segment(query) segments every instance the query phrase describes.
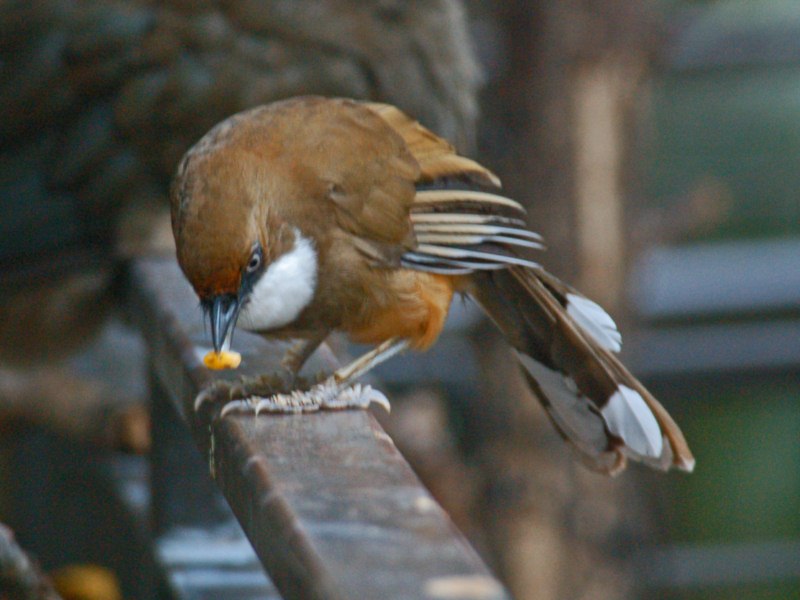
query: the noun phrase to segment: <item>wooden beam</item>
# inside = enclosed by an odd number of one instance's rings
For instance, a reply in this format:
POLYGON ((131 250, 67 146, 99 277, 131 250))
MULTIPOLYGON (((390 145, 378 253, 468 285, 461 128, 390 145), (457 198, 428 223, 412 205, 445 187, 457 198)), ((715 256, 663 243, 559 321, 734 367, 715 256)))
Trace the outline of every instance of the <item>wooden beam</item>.
MULTIPOLYGON (((217 375, 202 367, 200 358, 208 348, 198 302, 173 260, 139 261, 132 269, 133 309, 150 348, 151 371, 191 431, 199 449, 273 582, 284 596, 295 598, 461 598, 484 599, 508 598, 507 594, 426 490, 369 411, 332 411, 301 415, 259 416, 235 414, 219 418, 219 406, 194 412, 195 398, 217 375)), ((237 331, 234 346, 243 353, 242 374, 272 373, 278 368, 283 345, 237 331)))

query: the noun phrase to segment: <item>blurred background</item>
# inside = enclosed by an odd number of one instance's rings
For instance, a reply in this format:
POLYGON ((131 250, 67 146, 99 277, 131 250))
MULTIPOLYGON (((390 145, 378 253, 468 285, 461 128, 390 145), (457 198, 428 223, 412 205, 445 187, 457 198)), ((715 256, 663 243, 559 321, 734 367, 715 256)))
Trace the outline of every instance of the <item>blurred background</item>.
MULTIPOLYGON (((140 507, 148 502, 130 491, 145 477, 150 436, 141 342, 125 316, 125 267, 138 256, 172 253, 166 197, 170 177, 182 153, 215 123, 242 108, 309 92, 393 102, 499 174, 509 194, 529 207, 530 225, 549 242, 542 264, 608 308, 624 332, 623 357, 675 417, 698 458, 696 473, 664 475, 633 467, 617 479, 606 479, 579 466, 526 391, 503 343, 470 305, 456 306, 442 341, 425 357, 404 356, 381 369, 395 409, 383 423, 418 474, 518 599, 664 599, 797 598, 800 592, 800 4, 791 0, 645 1, 617 0, 306 0, 98 1, 35 0, 0 3, 0 518, 69 598, 72 583, 93 577, 108 582, 98 598, 146 597, 119 550, 125 543, 146 545, 147 535, 114 519, 113 486, 93 468, 109 464, 140 507)), ((10 582, 17 564, 0 551, 0 585, 10 582)), ((0 535, 0 547, 14 547, 11 537, 0 535)))

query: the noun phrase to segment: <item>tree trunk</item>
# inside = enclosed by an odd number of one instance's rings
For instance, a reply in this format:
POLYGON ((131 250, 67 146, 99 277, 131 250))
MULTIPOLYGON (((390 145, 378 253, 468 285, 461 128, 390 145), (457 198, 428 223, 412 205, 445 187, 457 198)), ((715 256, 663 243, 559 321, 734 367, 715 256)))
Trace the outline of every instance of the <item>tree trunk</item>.
MULTIPOLYGON (((532 229, 544 235, 549 249, 540 259, 545 267, 605 306, 620 321, 624 322, 624 289, 629 250, 625 206, 631 194, 638 103, 655 43, 655 14, 651 3, 619 0, 516 0, 502 3, 472 2, 478 30, 478 48, 489 76, 482 101, 481 160, 496 170, 510 196, 526 204, 532 229)), ((503 348, 489 348, 483 335, 485 395, 493 401, 491 419, 482 418, 472 459, 483 473, 482 517, 485 534, 497 569, 517 599, 598 598, 629 598, 634 583, 623 558, 609 550, 643 538, 647 523, 646 501, 633 472, 611 481, 578 466, 537 407, 503 348)))

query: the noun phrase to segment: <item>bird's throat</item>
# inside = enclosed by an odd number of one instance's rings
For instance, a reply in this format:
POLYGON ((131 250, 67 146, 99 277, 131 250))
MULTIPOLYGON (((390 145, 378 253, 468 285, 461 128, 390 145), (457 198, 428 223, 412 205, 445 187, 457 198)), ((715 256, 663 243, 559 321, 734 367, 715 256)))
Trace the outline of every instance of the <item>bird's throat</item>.
POLYGON ((255 331, 267 331, 281 328, 293 322, 313 299, 317 283, 318 257, 312 241, 304 237, 296 229, 294 247, 270 265, 255 285, 240 313, 238 323, 244 329, 255 331))

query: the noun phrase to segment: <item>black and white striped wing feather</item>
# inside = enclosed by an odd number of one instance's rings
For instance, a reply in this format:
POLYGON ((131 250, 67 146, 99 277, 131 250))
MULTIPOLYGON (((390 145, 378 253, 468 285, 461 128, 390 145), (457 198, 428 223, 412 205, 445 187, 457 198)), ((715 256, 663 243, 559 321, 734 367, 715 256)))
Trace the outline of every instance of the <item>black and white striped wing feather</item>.
POLYGON ((436 273, 458 275, 471 273, 475 271, 501 269, 513 265, 535 268, 539 266, 536 262, 519 255, 518 249, 543 249, 541 237, 527 229, 524 220, 525 210, 519 203, 498 194, 470 189, 422 189, 417 192, 410 216, 417 244, 413 251, 405 253, 401 259, 403 266, 436 273))

